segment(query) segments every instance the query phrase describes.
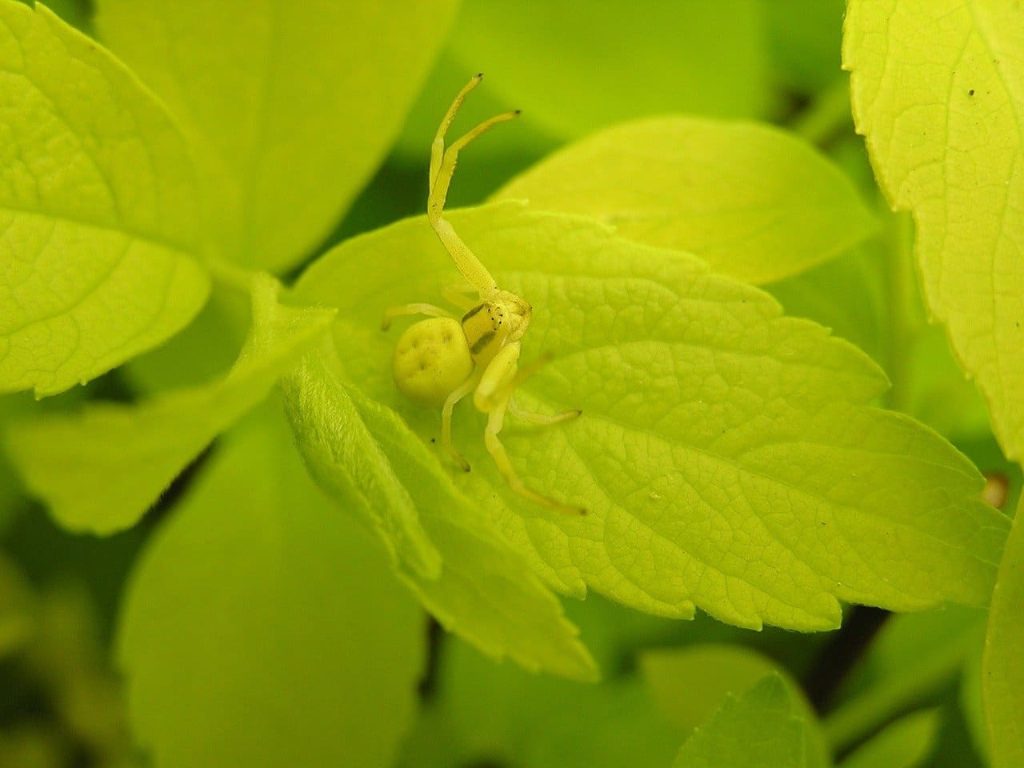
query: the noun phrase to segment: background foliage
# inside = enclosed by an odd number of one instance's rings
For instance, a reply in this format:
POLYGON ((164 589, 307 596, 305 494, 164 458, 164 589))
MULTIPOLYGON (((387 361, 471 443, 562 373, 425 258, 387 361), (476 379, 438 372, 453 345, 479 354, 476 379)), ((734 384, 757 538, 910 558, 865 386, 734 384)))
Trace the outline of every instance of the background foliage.
POLYGON ((0 762, 0 766, 763 766, 1017 766, 1023 762, 1024 532, 1015 524, 1024 423, 1024 152, 1024 11, 1012 0, 703 0, 589 4, 555 0, 530 8, 496 0, 161 3, 156 0, 62 0, 49 6, 0 0, 0 762), (586 518, 560 516, 511 494, 481 446, 482 416, 460 408, 454 437, 474 468, 459 474, 437 453, 438 415, 402 400, 388 374, 394 336, 379 331, 384 307, 440 298, 456 274, 423 216, 428 148, 443 109, 473 71, 487 74, 458 124, 517 107, 524 116, 465 152, 450 200, 451 220, 504 286, 526 295, 536 309, 523 357, 553 356, 520 394, 533 410, 584 409, 579 421, 543 431, 512 425, 505 440, 528 483, 588 509, 586 518))

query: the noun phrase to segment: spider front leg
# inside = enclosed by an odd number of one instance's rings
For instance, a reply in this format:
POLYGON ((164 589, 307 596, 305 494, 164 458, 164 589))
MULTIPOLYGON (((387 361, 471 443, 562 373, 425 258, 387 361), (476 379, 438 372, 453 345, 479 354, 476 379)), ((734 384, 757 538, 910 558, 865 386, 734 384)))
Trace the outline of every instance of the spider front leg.
POLYGON ((497 283, 487 269, 473 253, 447 220, 443 216, 444 207, 460 151, 475 139, 496 125, 513 119, 519 115, 518 110, 497 115, 479 124, 449 146, 445 147, 445 139, 448 129, 467 94, 479 84, 483 76, 479 74, 474 76, 458 94, 440 124, 431 148, 427 212, 428 220, 459 270, 467 280, 477 291, 481 298, 492 295, 498 291, 497 283))
MULTIPOLYGON (((586 510, 580 507, 562 503, 536 492, 523 482, 516 471, 499 436, 515 389, 525 376, 521 376, 517 366, 520 349, 519 343, 511 343, 502 348, 485 370, 474 393, 474 405, 489 416, 484 435, 485 445, 500 472, 513 492, 538 504, 571 515, 586 515, 586 510)), ((580 412, 574 411, 554 417, 553 423, 575 417, 580 412)))

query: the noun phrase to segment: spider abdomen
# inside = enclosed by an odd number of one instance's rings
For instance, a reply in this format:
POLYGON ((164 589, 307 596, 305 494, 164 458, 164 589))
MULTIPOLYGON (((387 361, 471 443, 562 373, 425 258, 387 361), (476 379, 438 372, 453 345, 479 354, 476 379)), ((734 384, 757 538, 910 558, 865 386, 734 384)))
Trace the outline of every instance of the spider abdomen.
POLYGON ((440 407, 451 392, 463 384, 473 371, 474 365, 467 340, 459 321, 452 318, 431 318, 416 323, 408 328, 398 340, 392 361, 394 381, 399 390, 410 399, 425 406, 440 407))

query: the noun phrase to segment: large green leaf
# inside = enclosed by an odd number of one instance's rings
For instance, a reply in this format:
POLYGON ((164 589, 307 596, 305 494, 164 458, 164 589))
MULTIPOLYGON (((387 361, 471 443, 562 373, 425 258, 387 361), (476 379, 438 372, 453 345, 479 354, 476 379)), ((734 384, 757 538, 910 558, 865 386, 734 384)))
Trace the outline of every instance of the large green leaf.
POLYGON ((599 132, 564 149, 512 180, 494 196, 500 199, 523 198, 539 209, 587 214, 613 225, 623 237, 652 245, 689 251, 708 261, 715 270, 755 283, 775 281, 837 256, 868 236, 877 226, 848 178, 809 145, 766 125, 671 116, 629 123, 599 132))
POLYGON ((994 768, 1010 768, 1024 764, 1024 722, 1021 717, 1024 706, 1024 609, 1024 500, 1018 506, 1017 513, 1000 569, 992 600, 984 652, 982 686, 984 707, 988 724, 990 754, 994 768))
POLYGON ((694 0, 668 4, 655 0, 636 0, 626 9, 614 3, 590 3, 584 8, 572 0, 552 0, 531 6, 529 12, 502 0, 475 0, 464 5, 451 35, 450 51, 467 73, 486 71, 491 88, 512 106, 523 109, 542 129, 558 138, 572 138, 626 119, 669 112, 691 112, 722 117, 757 117, 768 111, 770 96, 766 15, 759 0, 694 0))
POLYGON ((202 768, 229 766, 388 766, 412 717, 425 637, 423 615, 390 573, 379 547, 323 497, 306 475, 281 417, 264 413, 229 435, 181 506, 153 540, 131 582, 120 634, 120 660, 127 674, 131 716, 139 740, 153 751, 156 766, 202 768))
POLYGON ((201 148, 208 172, 207 205, 216 210, 224 254, 238 262, 279 270, 295 264, 327 234, 388 150, 443 40, 454 11, 455 0, 408 0, 386 3, 319 0, 299 6, 277 0, 164 3, 160 0, 99 0, 96 24, 100 34, 169 104, 201 148))
POLYGON ((38 396, 53 394, 97 376, 176 333, 202 307, 210 280, 195 260, 203 249, 195 173, 186 143, 157 100, 116 59, 38 4, 34 10, 12 0, 0 0, 0 365, 0 392, 33 388, 38 396))
POLYGON ((318 483, 346 508, 361 513, 390 550, 401 577, 442 624, 497 659, 507 655, 529 669, 540 669, 573 678, 592 679, 597 671, 574 626, 564 618, 558 600, 508 544, 485 510, 461 495, 423 444, 394 413, 340 380, 340 367, 330 347, 317 356, 312 355, 283 383, 298 446, 318 483))
POLYGON ((133 525, 186 465, 198 455, 209 442, 267 395, 277 380, 326 329, 335 313, 331 310, 286 307, 277 302, 277 282, 264 275, 252 279, 253 317, 249 338, 234 366, 226 375, 206 385, 164 393, 138 405, 92 404, 76 414, 56 414, 18 423, 8 430, 6 445, 29 490, 44 500, 57 520, 70 529, 105 534, 133 525))
MULTIPOLYGON (((350 241, 318 261, 300 280, 296 291, 307 300, 346 308, 333 329, 343 380, 401 415, 421 441, 416 447, 435 475, 450 475, 479 518, 495 521, 554 586, 581 597, 589 586, 622 602, 658 614, 689 618, 697 605, 721 620, 752 628, 767 623, 802 629, 825 629, 839 624, 839 599, 911 610, 948 601, 987 602, 1008 524, 1004 516, 979 501, 983 478, 950 444, 908 418, 867 405, 886 387, 883 375, 864 355, 812 323, 783 317, 773 299, 756 289, 715 274, 690 256, 623 241, 592 219, 531 211, 516 203, 451 213, 454 225, 495 271, 500 283, 531 300, 535 312, 524 346, 524 361, 548 352, 555 358, 524 387, 520 399, 526 408, 550 412, 580 407, 583 417, 551 429, 508 428, 505 438, 513 463, 533 487, 590 510, 586 517, 553 513, 511 494, 482 445, 483 417, 464 406, 456 413, 454 439, 474 468, 464 474, 421 451, 439 428, 439 414, 415 407, 399 395, 388 372, 395 338, 380 331, 380 317, 388 305, 436 299, 457 274, 424 219, 419 217, 350 241)), ((405 485, 416 505, 436 504, 438 482, 405 485)))
POLYGON ((693 734, 683 746, 674 764, 674 768, 760 768, 764 766, 775 768, 809 768, 819 765, 807 750, 808 732, 813 725, 807 718, 796 694, 778 674, 771 674, 739 698, 731 696, 709 722, 693 734))
POLYGON ((912 212, 918 228, 916 250, 928 305, 934 317, 945 323, 954 348, 968 374, 975 377, 990 406, 994 429, 1008 457, 1024 457, 1024 257, 1024 135, 1024 7, 1015 0, 850 0, 845 30, 844 65, 850 70, 857 130, 865 135, 872 162, 893 207, 912 212))

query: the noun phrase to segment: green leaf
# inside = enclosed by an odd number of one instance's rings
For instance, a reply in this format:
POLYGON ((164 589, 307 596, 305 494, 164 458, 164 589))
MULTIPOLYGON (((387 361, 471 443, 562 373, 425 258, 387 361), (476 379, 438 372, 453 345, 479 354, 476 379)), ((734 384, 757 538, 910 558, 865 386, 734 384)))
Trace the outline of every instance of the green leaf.
POLYGON ((633 676, 619 677, 594 685, 529 674, 513 666, 494 664, 460 641, 443 643, 436 686, 403 748, 399 765, 409 768, 449 768, 453 766, 494 765, 521 768, 666 768, 676 753, 684 733, 659 714, 642 684, 633 676))
MULTIPOLYGON (((422 455, 436 474, 455 475, 454 482, 523 552, 552 585, 581 597, 589 586, 625 604, 665 616, 690 617, 696 605, 725 622, 756 628, 765 623, 801 629, 826 629, 839 624, 838 599, 912 610, 950 601, 986 602, 1008 525, 1004 516, 979 501, 983 478, 951 445, 908 418, 867 405, 886 387, 884 377, 864 355, 812 323, 782 317, 777 303, 759 290, 715 274, 687 255, 626 242, 588 218, 530 211, 516 203, 451 213, 453 225, 494 270, 500 284, 526 297, 535 307, 523 360, 549 353, 555 358, 521 389, 521 405, 544 413, 582 407, 583 417, 550 429, 519 428, 513 419, 503 436, 513 463, 529 485, 590 510, 585 517, 554 514, 511 493, 482 446, 483 419, 464 405, 456 414, 453 439, 474 468, 470 474, 454 471, 434 447, 422 455)), ((439 433, 439 413, 413 406, 397 392, 388 370, 396 335, 380 332, 380 318, 388 305, 435 300, 457 274, 424 218, 415 218, 347 242, 309 268, 296 289, 305 300, 344 307, 333 334, 345 381, 397 412, 424 444, 439 433)), ((414 484, 407 486, 416 505, 431 505, 435 494, 414 484)))
POLYGON ((584 11, 574 0, 549 0, 524 13, 519 7, 500 0, 479 0, 464 5, 450 39, 449 48, 466 73, 486 71, 489 85, 505 101, 523 110, 546 132, 560 138, 573 138, 625 119, 669 112, 691 112, 722 117, 755 117, 765 114, 769 107, 767 30, 764 10, 758 0, 697 0, 668 4, 653 0, 636 0, 627 11, 612 3, 590 3, 584 11))
POLYGON ((339 380, 339 364, 329 348, 317 356, 308 356, 299 370, 284 382, 289 414, 300 450, 319 484, 344 507, 360 513, 389 549, 400 576, 441 623, 496 659, 508 656, 530 670, 540 669, 572 678, 592 680, 597 671, 588 653, 576 637, 577 629, 564 618, 559 601, 529 569, 523 558, 506 543, 484 507, 474 504, 458 491, 423 444, 393 412, 339 380))
POLYGON ((990 406, 995 431, 1009 459, 1024 458, 1024 367, 1020 353, 1024 342, 1024 218, 1019 214, 1024 193, 1024 174, 1019 173, 1024 151, 1024 57, 1024 8, 1015 0, 972 0, 960 4, 914 0, 850 0, 845 28, 844 66, 850 69, 854 112, 858 131, 865 135, 874 168, 894 209, 912 211, 917 227, 916 251, 928 306, 933 316, 945 324, 954 348, 966 372, 975 377, 990 406))
POLYGON ((826 768, 831 762, 822 732, 817 726, 812 708, 800 692, 797 684, 771 660, 761 654, 738 645, 714 644, 699 644, 688 647, 655 650, 642 653, 639 660, 641 674, 660 710, 685 729, 694 729, 710 719, 728 695, 741 696, 772 672, 778 674, 790 690, 794 704, 794 712, 808 724, 804 730, 806 765, 818 768, 826 768))
POLYGON ((422 614, 390 574, 378 547, 345 515, 338 513, 310 481, 295 453, 284 420, 262 412, 228 436, 183 503, 151 543, 131 581, 119 638, 119 659, 127 674, 131 716, 138 739, 154 752, 156 766, 368 766, 389 766, 414 711, 415 687, 424 659, 422 614))
POLYGON ((1024 532, 1024 499, 1018 506, 1014 523, 999 572, 992 599, 983 660, 982 683, 983 702, 988 724, 990 754, 994 768, 1009 768, 1024 764, 1024 722, 1021 717, 1024 706, 1024 657, 1021 652, 1024 642, 1024 532))
POLYGON ((932 698, 960 673, 965 659, 980 637, 985 613, 973 609, 952 608, 890 618, 873 643, 869 653, 844 693, 844 700, 825 718, 824 727, 828 740, 837 751, 841 751, 881 726, 895 715, 932 698))
POLYGON ((161 106, 117 60, 38 4, 34 10, 11 0, 0 1, 0 233, 0 393, 33 388, 37 396, 50 395, 89 380, 173 335, 200 310, 208 294, 209 278, 195 260, 204 248, 196 201, 197 183, 187 144, 161 106))
MULTIPOLYGON (((690 730, 711 719, 727 694, 741 695, 752 688, 767 675, 776 672, 794 691, 794 699, 801 716, 809 720, 813 717, 810 705, 799 693, 796 682, 782 672, 770 658, 740 645, 707 643, 645 651, 639 656, 640 672, 659 708, 679 726, 690 730)), ((814 752, 818 759, 813 765, 826 765, 828 761, 822 736, 813 727, 814 752)))
POLYGON ((139 405, 103 404, 89 405, 78 414, 45 416, 13 426, 7 433, 7 449, 30 491, 46 502, 57 521, 71 530, 108 534, 134 524, 185 466, 199 454, 207 444, 267 395, 277 380, 327 328, 335 312, 329 310, 286 307, 277 302, 277 282, 265 275, 254 277, 252 285, 253 315, 251 333, 233 368, 225 376, 204 386, 167 392, 139 405))
POLYGON ((816 765, 806 753, 806 744, 811 723, 802 716, 800 705, 794 693, 779 675, 771 674, 740 698, 730 697, 705 727, 698 729, 683 746, 674 764, 674 768, 760 768, 765 765, 774 768, 809 768, 816 765))
POLYGON ((279 271, 291 267, 326 236, 384 156, 396 136, 440 46, 454 12, 455 0, 406 1, 384 4, 365 0, 300 6, 276 0, 180 3, 171 8, 162 0, 99 0, 96 26, 101 36, 162 96, 181 119, 201 151, 207 170, 206 203, 216 211, 223 252, 237 262, 279 271))
POLYGON ((835 81, 841 76, 839 51, 845 3, 841 0, 762 0, 767 13, 769 34, 776 73, 786 86, 808 94, 814 94, 835 81))
POLYGON ((847 177, 809 145, 780 130, 765 125, 680 117, 647 119, 610 128, 567 147, 510 182, 494 196, 500 199, 521 198, 541 209, 591 215, 615 227, 622 237, 647 244, 689 251, 705 259, 716 270, 756 284, 777 280, 837 256, 872 233, 877 225, 847 177))
POLYGON ((916 768, 921 765, 932 749, 939 723, 939 710, 925 710, 899 719, 858 749, 842 762, 841 768, 916 768))
POLYGON ((786 314, 808 319, 830 328, 833 334, 853 343, 885 368, 890 379, 894 377, 889 362, 893 353, 895 324, 889 314, 902 309, 894 297, 885 293, 888 286, 884 278, 883 264, 895 255, 885 252, 874 240, 806 271, 764 287, 783 305, 786 314))
POLYGON ((785 306, 786 313, 807 318, 832 328, 835 334, 853 342, 881 364, 892 381, 886 404, 919 420, 951 439, 977 438, 991 433, 984 400, 956 363, 942 328, 929 323, 917 284, 911 248, 912 242, 909 218, 882 213, 887 236, 873 240, 836 259, 766 287, 785 306))

